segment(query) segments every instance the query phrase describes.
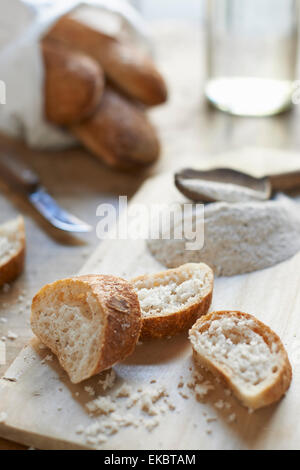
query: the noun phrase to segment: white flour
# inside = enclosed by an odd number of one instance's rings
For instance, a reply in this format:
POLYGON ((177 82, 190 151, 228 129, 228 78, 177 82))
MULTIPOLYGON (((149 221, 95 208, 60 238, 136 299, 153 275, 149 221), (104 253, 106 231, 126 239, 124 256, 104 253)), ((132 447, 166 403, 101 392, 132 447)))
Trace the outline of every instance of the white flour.
POLYGON ((186 183, 190 191, 193 191, 201 194, 210 200, 232 202, 232 203, 241 202, 263 200, 267 200, 268 196, 261 191, 254 190, 248 187, 242 186, 235 184, 228 183, 224 183, 216 181, 194 180, 191 179, 186 183))
MULTIPOLYGON (((275 200, 262 202, 243 202, 234 204, 222 202, 208 204, 205 209, 205 237, 204 246, 201 250, 191 251, 185 249, 186 240, 167 240, 163 239, 155 240, 148 240, 148 247, 155 258, 166 266, 172 268, 188 262, 205 262, 212 268, 217 276, 230 276, 262 269, 269 267, 290 258, 300 250, 300 212, 299 204, 280 194, 275 200)), ((197 213, 195 209, 194 215, 184 219, 186 223, 193 226, 197 213)))

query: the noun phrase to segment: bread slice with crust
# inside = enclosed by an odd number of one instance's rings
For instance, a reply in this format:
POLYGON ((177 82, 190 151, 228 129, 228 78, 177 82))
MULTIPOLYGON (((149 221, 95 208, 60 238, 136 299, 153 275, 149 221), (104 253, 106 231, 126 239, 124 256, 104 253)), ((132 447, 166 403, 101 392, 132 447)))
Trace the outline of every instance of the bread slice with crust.
POLYGON ((65 369, 73 383, 78 383, 112 366, 126 357, 133 351, 139 337, 141 326, 141 316, 138 298, 131 284, 123 279, 106 275, 87 275, 60 280, 45 286, 37 293, 32 302, 31 327, 36 336, 57 355, 60 364, 65 369))
POLYGON ((168 270, 153 274, 148 274, 137 277, 131 280, 132 283, 138 295, 142 316, 142 324, 141 339, 166 337, 174 335, 190 328, 199 316, 206 314, 211 304, 213 288, 213 272, 205 263, 189 263, 183 265, 178 268, 168 270))
POLYGON ((289 388, 292 377, 292 369, 285 349, 279 337, 267 326, 251 315, 237 311, 220 311, 211 313, 199 319, 188 333, 193 348, 195 361, 205 367, 225 381, 243 405, 252 409, 257 409, 271 404, 279 400, 289 388))
POLYGON ((0 287, 5 284, 11 282, 20 275, 24 267, 26 241, 24 219, 20 216, 1 225, 0 226, 0 287))

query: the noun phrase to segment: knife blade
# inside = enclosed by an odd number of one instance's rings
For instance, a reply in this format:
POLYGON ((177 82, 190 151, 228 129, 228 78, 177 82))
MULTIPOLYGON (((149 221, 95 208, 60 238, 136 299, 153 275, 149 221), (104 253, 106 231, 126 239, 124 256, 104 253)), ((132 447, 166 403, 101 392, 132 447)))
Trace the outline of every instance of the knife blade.
POLYGON ((22 160, 17 155, 6 152, 0 152, 0 176, 12 189, 24 195, 35 209, 54 227, 64 231, 82 233, 91 231, 92 227, 79 219, 62 208, 58 204, 42 185, 37 174, 22 160))

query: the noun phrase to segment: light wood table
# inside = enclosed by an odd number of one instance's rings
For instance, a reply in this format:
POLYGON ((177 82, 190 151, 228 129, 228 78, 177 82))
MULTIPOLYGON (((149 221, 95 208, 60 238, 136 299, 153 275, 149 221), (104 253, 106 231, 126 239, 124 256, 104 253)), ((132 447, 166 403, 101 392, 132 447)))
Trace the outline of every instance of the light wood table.
MULTIPOLYGON (((203 156, 211 155, 212 160, 217 153, 246 146, 256 146, 298 150, 300 164, 300 108, 296 107, 291 111, 273 118, 240 118, 227 115, 213 109, 206 103, 203 94, 203 87, 205 75, 204 64, 203 38, 199 30, 183 23, 154 23, 153 34, 156 47, 158 63, 168 82, 170 93, 169 103, 151 112, 160 132, 162 144, 162 156, 160 162, 149 170, 129 174, 118 173, 107 168, 82 149, 76 148, 61 152, 32 151, 19 142, 15 142, 5 137, 0 137, 0 146, 9 145, 23 157, 39 174, 44 184, 61 205, 95 227, 97 221, 96 212, 97 205, 106 201, 117 205, 119 195, 126 195, 130 198, 138 189, 144 180, 151 175, 199 162, 203 156)), ((0 317, 7 317, 7 323, 0 323, 0 337, 11 330, 19 336, 15 341, 7 341, 7 359, 5 365, 0 366, 1 377, 31 336, 29 321, 30 308, 29 303, 34 293, 45 283, 76 273, 99 242, 94 231, 87 235, 73 237, 49 228, 34 212, 25 201, 15 195, 1 183, 0 190, 0 220, 5 220, 20 212, 25 216, 27 236, 27 259, 25 272, 11 287, 8 293, 0 292, 0 317), (19 295, 25 295, 25 301, 20 302, 19 295)), ((21 449, 24 447, 0 439, 0 449, 21 449)))

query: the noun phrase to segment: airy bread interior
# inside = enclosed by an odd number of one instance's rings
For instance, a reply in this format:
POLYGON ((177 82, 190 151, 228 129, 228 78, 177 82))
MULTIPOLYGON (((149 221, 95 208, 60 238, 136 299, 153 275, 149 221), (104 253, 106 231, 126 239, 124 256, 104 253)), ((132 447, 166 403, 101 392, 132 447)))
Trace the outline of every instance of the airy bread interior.
POLYGON ((59 358, 60 363, 67 372, 74 383, 82 379, 83 376, 89 376, 92 371, 96 368, 102 341, 103 317, 99 303, 87 283, 84 283, 73 279, 66 284, 57 282, 47 287, 47 292, 35 302, 33 304, 32 328, 34 332, 59 358))
POLYGON ((6 263, 14 256, 23 248, 24 238, 24 230, 23 221, 22 217, 18 217, 1 225, 0 226, 0 267, 6 263))
POLYGON ((282 351, 278 343, 269 331, 260 332, 258 328, 255 320, 247 317, 239 317, 230 314, 223 315, 213 315, 210 321, 199 323, 198 327, 191 330, 190 335, 190 339, 194 349, 199 355, 214 364, 219 370, 223 370, 229 376, 232 383, 240 390, 243 395, 254 396, 271 384, 276 380, 284 362, 282 355, 282 351))
POLYGON ((207 294, 211 287, 211 272, 207 270, 207 266, 201 263, 189 263, 176 269, 170 270, 157 274, 143 276, 132 281, 138 296, 143 317, 167 315, 174 313, 189 307, 194 304, 199 302, 203 296, 207 294))

